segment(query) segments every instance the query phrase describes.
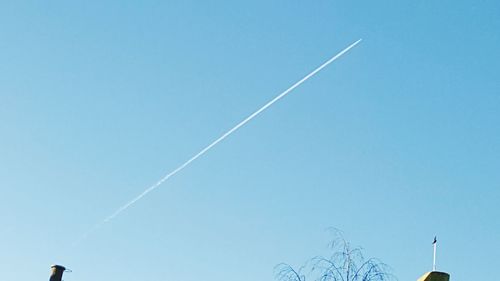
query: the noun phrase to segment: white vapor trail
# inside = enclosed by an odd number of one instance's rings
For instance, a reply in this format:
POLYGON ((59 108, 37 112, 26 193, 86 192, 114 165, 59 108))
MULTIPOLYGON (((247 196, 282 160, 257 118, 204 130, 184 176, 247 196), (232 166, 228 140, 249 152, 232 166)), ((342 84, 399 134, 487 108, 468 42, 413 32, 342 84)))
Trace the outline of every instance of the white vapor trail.
POLYGON ((89 230, 76 242, 75 241, 74 246, 84 239, 92 232, 104 224, 109 222, 149 193, 159 187, 164 182, 185 168, 200 157, 237 130, 249 122, 262 112, 287 95, 296 88, 330 64, 339 58, 362 41, 359 39, 328 60, 287 89, 274 98, 242 121, 222 135, 178 167, 166 175, 157 182, 145 190, 137 196, 119 208, 113 213, 107 217, 101 222, 97 224, 89 230))

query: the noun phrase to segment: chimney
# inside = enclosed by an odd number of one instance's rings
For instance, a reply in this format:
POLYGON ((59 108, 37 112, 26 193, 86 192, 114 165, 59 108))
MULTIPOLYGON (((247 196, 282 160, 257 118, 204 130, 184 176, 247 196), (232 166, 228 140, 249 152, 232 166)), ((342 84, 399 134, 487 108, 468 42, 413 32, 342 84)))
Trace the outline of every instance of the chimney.
POLYGON ((58 265, 52 265, 51 268, 51 275, 49 281, 62 281, 62 277, 63 273, 66 269, 64 266, 58 265))
POLYGON ((429 272, 420 277, 417 281, 449 281, 450 277, 450 275, 449 274, 444 272, 432 271, 433 272, 429 272))

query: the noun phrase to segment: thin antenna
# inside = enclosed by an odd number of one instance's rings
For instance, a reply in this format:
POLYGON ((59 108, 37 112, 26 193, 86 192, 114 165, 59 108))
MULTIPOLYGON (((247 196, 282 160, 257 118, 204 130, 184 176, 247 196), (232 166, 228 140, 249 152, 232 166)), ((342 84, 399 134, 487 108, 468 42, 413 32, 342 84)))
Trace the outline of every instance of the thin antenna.
POLYGON ((437 240, 437 236, 435 236, 433 242, 433 267, 432 271, 436 271, 436 256, 437 240))

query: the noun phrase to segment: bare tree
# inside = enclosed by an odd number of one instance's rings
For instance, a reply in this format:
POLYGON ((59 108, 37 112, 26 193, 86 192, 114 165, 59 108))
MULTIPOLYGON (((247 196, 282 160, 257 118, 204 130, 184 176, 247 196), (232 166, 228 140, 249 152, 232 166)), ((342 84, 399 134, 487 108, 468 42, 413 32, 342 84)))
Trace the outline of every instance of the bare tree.
POLYGON ((332 251, 331 255, 326 257, 322 256, 318 256, 311 259, 303 266, 296 270, 291 266, 283 263, 275 266, 275 273, 277 281, 305 281, 307 276, 302 272, 308 269, 308 276, 311 276, 313 280, 322 281, 386 281, 394 279, 390 273, 387 265, 374 258, 365 259, 362 253, 362 248, 358 247, 352 247, 349 242, 345 240, 341 232, 335 229, 334 238, 328 247, 332 251))
POLYGON ((298 270, 296 270, 291 266, 287 264, 283 263, 279 264, 275 267, 276 280, 277 279, 280 281, 305 281, 305 276, 301 274, 301 272, 304 267, 305 266, 302 267, 298 270))

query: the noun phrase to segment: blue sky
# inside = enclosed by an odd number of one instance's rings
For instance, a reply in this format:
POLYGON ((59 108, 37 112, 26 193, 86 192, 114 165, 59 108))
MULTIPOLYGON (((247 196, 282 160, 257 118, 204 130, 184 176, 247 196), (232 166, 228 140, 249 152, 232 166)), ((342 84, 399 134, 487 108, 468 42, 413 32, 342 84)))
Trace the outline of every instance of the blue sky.
POLYGON ((44 280, 52 263, 60 263, 74 270, 64 278, 69 281, 98 280, 273 280, 273 267, 282 261, 298 266, 314 255, 327 254, 328 227, 340 228, 352 243, 364 247, 366 255, 376 257, 390 265, 399 280, 414 280, 432 267, 432 237, 439 235, 438 269, 452 273, 452 280, 480 280, 495 277, 498 264, 500 216, 500 84, 497 73, 500 66, 500 4, 494 1, 258 1, 248 2, 228 1, 94 1, 2 1, 0 5, 0 267, 4 280, 44 280), (364 42, 170 180, 74 248, 69 246, 86 230, 165 175, 231 127, 347 45, 362 37, 364 42))

